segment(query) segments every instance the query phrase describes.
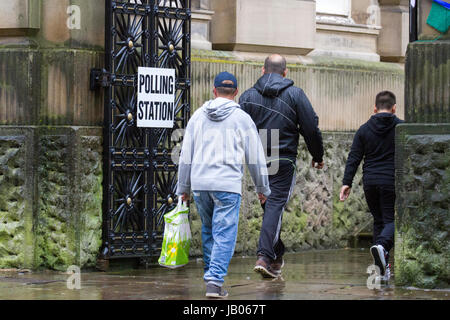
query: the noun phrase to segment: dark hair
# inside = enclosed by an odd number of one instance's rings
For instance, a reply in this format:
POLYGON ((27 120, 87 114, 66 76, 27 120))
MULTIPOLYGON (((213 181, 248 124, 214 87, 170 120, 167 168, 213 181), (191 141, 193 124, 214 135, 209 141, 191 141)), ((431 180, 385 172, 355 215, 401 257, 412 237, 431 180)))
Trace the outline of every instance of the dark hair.
POLYGON ((264 66, 265 72, 266 73, 276 73, 282 75, 286 69, 286 62, 285 58, 280 55, 276 54, 275 54, 266 58, 264 66))
POLYGON ((216 87, 217 93, 221 95, 228 96, 229 96, 233 95, 236 91, 238 89, 226 87, 216 87))
POLYGON ((383 91, 379 93, 378 93, 376 97, 376 102, 375 102, 377 110, 391 110, 396 103, 396 97, 392 92, 388 91, 383 91))

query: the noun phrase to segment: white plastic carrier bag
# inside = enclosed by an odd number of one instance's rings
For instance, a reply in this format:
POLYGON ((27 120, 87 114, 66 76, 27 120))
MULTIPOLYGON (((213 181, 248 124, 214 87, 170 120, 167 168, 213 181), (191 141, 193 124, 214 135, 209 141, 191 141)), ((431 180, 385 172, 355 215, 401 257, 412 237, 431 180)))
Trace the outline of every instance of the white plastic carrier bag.
POLYGON ((172 268, 177 268, 186 265, 189 261, 189 254, 191 239, 191 234, 189 220, 189 209, 179 196, 178 204, 175 208, 164 215, 165 226, 163 240, 160 257, 158 261, 161 266, 172 268))

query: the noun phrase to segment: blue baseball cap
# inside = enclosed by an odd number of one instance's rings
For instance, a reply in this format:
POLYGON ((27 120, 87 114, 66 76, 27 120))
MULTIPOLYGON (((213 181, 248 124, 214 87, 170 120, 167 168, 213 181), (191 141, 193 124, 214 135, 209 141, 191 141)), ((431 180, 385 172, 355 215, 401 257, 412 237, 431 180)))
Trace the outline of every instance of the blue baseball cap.
POLYGON ((228 72, 224 71, 226 72, 222 72, 217 75, 214 81, 214 86, 215 88, 222 87, 229 88, 233 88, 237 89, 238 84, 237 81, 236 77, 232 74, 228 72))

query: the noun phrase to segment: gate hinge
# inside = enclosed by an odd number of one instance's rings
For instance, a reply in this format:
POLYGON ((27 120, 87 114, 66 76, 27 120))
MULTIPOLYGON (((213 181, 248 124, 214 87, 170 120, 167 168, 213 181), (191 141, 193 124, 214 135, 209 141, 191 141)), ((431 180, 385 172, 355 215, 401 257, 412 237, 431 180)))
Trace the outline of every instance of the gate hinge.
POLYGON ((96 68, 90 70, 90 90, 93 91, 97 89, 98 88, 104 88, 110 86, 112 83, 111 78, 111 73, 108 72, 104 69, 94 69, 96 68))

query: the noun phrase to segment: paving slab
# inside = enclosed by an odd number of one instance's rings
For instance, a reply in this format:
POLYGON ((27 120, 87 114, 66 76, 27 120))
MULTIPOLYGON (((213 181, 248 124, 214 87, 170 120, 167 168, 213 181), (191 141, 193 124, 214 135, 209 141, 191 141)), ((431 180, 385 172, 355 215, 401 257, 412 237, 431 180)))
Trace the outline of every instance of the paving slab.
MULTIPOLYGON (((233 257, 226 280, 225 286, 229 293, 229 300, 301 300, 305 299, 324 300, 406 300, 414 299, 427 300, 450 300, 450 289, 432 290, 398 287, 390 283, 374 290, 368 289, 367 280, 369 276, 366 272, 367 268, 372 262, 368 249, 347 249, 345 250, 334 250, 312 251, 286 254, 282 276, 273 280, 262 279, 259 274, 252 272, 256 257, 233 257)), ((21 299, 26 300, 192 300, 205 300, 205 286, 203 280, 203 265, 201 259, 192 258, 189 264, 179 269, 168 269, 155 265, 147 268, 113 269, 106 272, 93 272, 81 271, 81 289, 77 290, 68 289, 67 284, 68 274, 57 272, 34 272, 27 270, 0 270, 0 299, 5 300, 21 299)))

